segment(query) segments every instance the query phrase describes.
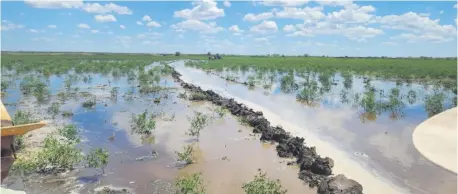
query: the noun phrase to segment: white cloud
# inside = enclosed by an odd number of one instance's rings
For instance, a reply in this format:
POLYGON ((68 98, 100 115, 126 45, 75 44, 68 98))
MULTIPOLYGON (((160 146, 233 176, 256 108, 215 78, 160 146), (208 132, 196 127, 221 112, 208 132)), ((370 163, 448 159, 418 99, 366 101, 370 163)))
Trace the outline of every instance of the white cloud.
POLYGON ((273 17, 274 17, 273 13, 269 12, 265 12, 263 13, 257 14, 257 15, 250 13, 246 14, 243 19, 243 20, 251 22, 255 22, 263 20, 269 19, 273 17))
POLYGON ((107 34, 112 35, 114 33, 112 31, 108 31, 107 34))
POLYGON ((261 1, 258 3, 267 6, 280 6, 284 7, 293 6, 300 6, 305 4, 309 1, 305 0, 264 0, 266 1, 261 1))
POLYGON ((174 17, 183 18, 189 20, 210 20, 225 16, 224 10, 217 7, 217 3, 215 1, 211 0, 203 0, 200 2, 193 2, 193 4, 197 6, 191 9, 186 9, 179 11, 174 12, 174 17))
POLYGON ((225 0, 223 3, 225 7, 231 7, 231 3, 229 1, 225 0))
POLYGON ((39 37, 35 38, 32 38, 33 41, 38 41, 51 42, 55 41, 55 39, 47 37, 39 37))
POLYGON ((104 5, 102 5, 98 3, 87 3, 81 8, 85 11, 89 13, 104 14, 113 12, 122 15, 130 15, 133 13, 132 12, 128 7, 124 6, 120 6, 113 3, 109 3, 104 5))
POLYGON ((150 23, 149 21, 146 25, 146 26, 151 27, 161 27, 161 26, 158 22, 152 21, 150 23))
POLYGON ((182 32, 186 30, 190 30, 197 31, 203 33, 216 33, 225 29, 219 26, 214 22, 207 23, 197 20, 187 20, 176 24, 171 25, 172 28, 179 32, 182 32))
POLYGON ((398 43, 394 42, 382 42, 383 45, 394 46, 398 45, 398 43))
POLYGON ((12 22, 6 20, 2 20, 1 29, 1 31, 13 30, 20 29, 24 28, 25 26, 21 24, 16 24, 12 22))
POLYGON ((304 30, 300 30, 302 31, 296 31, 290 34, 287 34, 287 36, 294 37, 300 36, 309 37, 313 37, 313 34, 311 32, 304 30))
POLYGON ((79 28, 86 29, 90 29, 90 26, 89 25, 84 23, 81 23, 76 26, 79 28))
POLYGON ((454 8, 458 8, 457 3, 456 5, 455 3, 454 8))
POLYGON ((283 10, 276 13, 276 17, 281 18, 299 19, 304 20, 317 21, 325 17, 321 7, 312 7, 314 8, 307 7, 300 9, 302 8, 290 7, 285 7, 283 10))
POLYGON ((404 33, 399 35, 391 37, 391 39, 396 40, 404 40, 408 43, 414 43, 427 41, 428 42, 439 43, 448 42, 453 40, 453 38, 447 38, 440 36, 432 34, 424 34, 420 35, 404 33))
POLYGON ((151 17, 147 15, 144 15, 142 19, 142 21, 147 22, 148 22, 152 21, 151 17))
POLYGON ((292 32, 296 31, 296 28, 292 25, 286 25, 283 27, 283 31, 286 32, 292 32))
POLYGON ((237 25, 233 25, 227 29, 230 31, 236 33, 243 33, 244 31, 245 30, 241 30, 237 25))
POLYGON ((413 12, 409 12, 402 15, 389 15, 377 18, 379 23, 385 28, 400 30, 404 30, 420 34, 427 34, 440 36, 447 37, 456 37, 456 27, 452 25, 442 25, 439 23, 440 19, 432 20, 426 16, 422 16, 413 12))
POLYGON ((444 12, 442 9, 439 13, 439 14, 443 14, 444 12))
POLYGON ((324 1, 320 0, 319 1, 315 1, 319 4, 325 6, 334 6, 332 7, 341 6, 346 6, 352 4, 352 1, 350 0, 328 0, 324 1))
POLYGON ((28 30, 33 33, 38 33, 40 31, 33 29, 28 30))
POLYGON ((147 33, 142 33, 137 35, 137 38, 142 39, 155 39, 160 37, 161 36, 163 35, 161 33, 153 32, 145 32, 147 33))
POLYGON ((99 33, 99 30, 91 30, 91 33, 99 33))
POLYGON ((79 8, 83 6, 83 2, 79 0, 66 1, 54 0, 24 0, 25 3, 33 7, 38 8, 54 9, 67 8, 79 8))
POLYGON ((276 23, 273 21, 268 21, 264 20, 263 22, 250 28, 250 31, 258 33, 268 33, 277 32, 278 28, 276 23))
POLYGON ((375 8, 372 6, 361 6, 361 7, 355 4, 350 4, 352 5, 347 6, 339 11, 332 12, 327 14, 326 19, 328 21, 338 23, 367 23, 371 22, 375 19, 375 15, 372 13, 375 12, 375 8))
POLYGON ((126 28, 124 25, 120 25, 121 30, 122 29, 126 29, 126 28))
POLYGON ((54 29, 58 27, 55 25, 49 25, 46 27, 54 29))
POLYGON ((97 22, 116 22, 117 20, 115 16, 110 14, 111 15, 95 15, 94 17, 97 22))
POLYGON ((144 24, 140 21, 136 21, 136 24, 138 25, 142 25, 144 24))

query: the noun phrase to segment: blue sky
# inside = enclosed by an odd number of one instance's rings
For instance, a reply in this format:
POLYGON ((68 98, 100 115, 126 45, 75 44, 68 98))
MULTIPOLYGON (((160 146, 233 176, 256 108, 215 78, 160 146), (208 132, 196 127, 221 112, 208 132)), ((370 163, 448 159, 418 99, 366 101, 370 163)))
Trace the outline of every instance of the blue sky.
POLYGON ((294 1, 290 0, 268 1, 193 1, 170 2, 80 1, 29 1, 1 2, 1 50, 48 51, 124 52, 135 53, 157 53, 181 51, 183 53, 203 53, 207 52, 233 54, 270 54, 274 53, 290 55, 308 54, 315 55, 344 56, 428 56, 445 57, 457 55, 457 13, 456 2, 401 2, 389 1, 385 2, 357 1, 294 1))

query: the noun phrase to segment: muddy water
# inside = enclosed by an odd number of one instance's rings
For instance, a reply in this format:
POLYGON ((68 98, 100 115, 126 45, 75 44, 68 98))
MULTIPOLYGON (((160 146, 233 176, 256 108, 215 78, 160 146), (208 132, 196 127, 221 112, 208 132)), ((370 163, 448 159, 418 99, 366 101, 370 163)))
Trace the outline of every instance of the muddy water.
MULTIPOLYGON (((115 80, 108 76, 92 75, 93 80, 89 83, 75 83, 74 87, 78 87, 81 92, 89 92, 97 97, 97 106, 93 109, 85 109, 80 105, 85 99, 71 99, 61 106, 61 111, 72 111, 75 115, 68 120, 59 116, 55 119, 74 123, 80 130, 82 142, 79 146, 85 153, 92 147, 107 147, 110 155, 108 165, 105 170, 105 175, 101 175, 100 169, 84 168, 82 163, 76 170, 62 174, 45 176, 37 175, 27 177, 11 176, 4 182, 7 187, 32 193, 93 193, 96 188, 106 185, 129 188, 136 193, 171 193, 175 177, 195 172, 202 172, 204 181, 209 193, 244 193, 241 187, 244 182, 251 181, 259 168, 268 173, 268 177, 280 179, 284 187, 292 193, 317 193, 297 178, 298 169, 286 165, 286 160, 278 158, 274 146, 260 143, 259 138, 251 135, 251 129, 240 125, 235 118, 228 114, 220 118, 212 111, 215 107, 208 103, 193 103, 177 98, 177 94, 184 91, 169 78, 164 78, 160 83, 173 89, 153 95, 141 95, 137 93, 136 83, 129 84, 125 78, 115 80), (145 109, 158 115, 156 119, 156 127, 153 138, 144 139, 132 132, 130 123, 132 114, 142 113, 145 109), (202 133, 199 142, 185 134, 190 125, 187 117, 193 115, 196 110, 215 117, 202 133), (197 163, 185 167, 177 162, 175 151, 181 151, 183 146, 194 142, 197 150, 197 163), (119 87, 120 94, 116 100, 110 99, 110 87, 119 87), (168 95, 159 104, 154 103, 153 99, 160 95, 168 95), (134 97, 130 100, 123 97, 124 93, 134 90, 134 97), (115 137, 113 141, 107 140, 111 136, 115 137)), ((33 98, 21 96, 17 88, 10 88, 7 93, 13 95, 5 96, 2 100, 20 104, 25 101, 34 104, 33 98)), ((51 76, 49 84, 53 96, 62 89, 64 76, 51 76)), ((20 106, 6 106, 12 116, 16 109, 25 110, 20 106)), ((46 110, 47 105, 40 105, 41 109, 46 110)))
MULTIPOLYGON (((341 84, 336 85, 318 102, 318 106, 310 107, 296 102, 295 94, 281 93, 279 88, 274 86, 267 96, 265 90, 258 88, 250 89, 243 85, 228 82, 216 76, 208 74, 196 69, 184 66, 182 62, 176 62, 172 65, 181 73, 184 81, 200 86, 204 89, 210 89, 226 97, 232 97, 253 109, 263 111, 267 119, 274 124, 279 124, 297 135, 304 136, 309 145, 316 146, 319 154, 333 158, 336 163, 334 173, 342 173, 360 182, 363 186, 365 193, 456 193, 456 174, 437 166, 426 159, 413 147, 411 134, 415 127, 427 118, 427 113, 424 108, 424 102, 419 100, 415 103, 409 104, 401 110, 403 117, 392 118, 387 112, 370 119, 361 119, 361 109, 340 103, 338 91, 342 88, 341 84)), ((407 93, 408 89, 418 90, 417 95, 422 96, 432 91, 427 87, 417 84, 400 87, 402 93, 407 93)), ((373 86, 378 89, 391 89, 397 85, 393 82, 378 80, 373 82, 373 86)), ((353 87, 354 91, 363 90, 363 80, 354 80, 353 87)), ((421 96, 416 99, 424 99, 421 96)))

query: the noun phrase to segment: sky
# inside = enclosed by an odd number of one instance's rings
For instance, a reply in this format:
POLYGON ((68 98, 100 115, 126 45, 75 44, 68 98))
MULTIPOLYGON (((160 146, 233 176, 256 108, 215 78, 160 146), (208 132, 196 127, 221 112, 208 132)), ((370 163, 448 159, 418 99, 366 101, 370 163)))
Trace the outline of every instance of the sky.
POLYGON ((382 2, 368 1, 295 1, 291 0, 261 1, 175 1, 171 2, 157 1, 77 1, 27 0, 25 1, 1 2, 1 46, 3 51, 62 51, 148 53, 172 53, 178 51, 185 53, 216 53, 253 55, 264 54, 350 56, 388 56, 392 57, 421 56, 446 57, 457 56, 457 1, 434 2, 412 1, 403 2, 389 1, 382 2))

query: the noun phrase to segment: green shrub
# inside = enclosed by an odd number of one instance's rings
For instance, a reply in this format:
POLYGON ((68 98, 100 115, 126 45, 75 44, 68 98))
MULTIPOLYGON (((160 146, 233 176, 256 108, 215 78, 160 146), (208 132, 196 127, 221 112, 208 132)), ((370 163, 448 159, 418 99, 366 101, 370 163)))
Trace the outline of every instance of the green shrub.
POLYGON ((226 114, 227 110, 224 108, 219 106, 215 108, 214 111, 221 117, 222 117, 226 114))
POLYGON ((14 125, 19 125, 32 123, 37 122, 37 120, 33 118, 32 114, 28 112, 24 112, 19 110, 17 111, 16 111, 14 115, 12 120, 13 120, 14 125))
POLYGON ((101 168, 103 175, 105 172, 104 170, 108 163, 108 159, 109 155, 108 151, 105 147, 104 149, 100 148, 94 148, 96 149, 91 149, 86 157, 86 159, 88 167, 93 168, 101 168))
POLYGON ((69 111, 63 111, 62 114, 63 117, 72 117, 73 115, 73 113, 69 111))
POLYGON ((186 131, 186 134, 190 136, 194 136, 198 139, 196 140, 199 141, 200 133, 209 123, 210 119, 210 117, 200 112, 194 112, 194 116, 191 118, 192 117, 188 117, 188 121, 192 124, 191 125, 187 133, 186 131))
POLYGON ((94 96, 93 98, 90 98, 85 101, 86 102, 83 102, 82 106, 85 108, 95 108, 96 104, 96 100, 94 96))
POLYGON ((52 103, 50 107, 49 106, 47 112, 52 115, 53 119, 59 112, 60 108, 60 104, 55 102, 53 103, 52 103))
POLYGON ((175 193, 178 194, 205 194, 206 190, 202 177, 201 178, 202 174, 200 173, 193 173, 193 174, 181 177, 175 182, 176 189, 177 189, 175 193))
POLYGON ((144 111, 144 112, 135 116, 136 115, 133 116, 131 126, 132 124, 132 129, 137 133, 146 135, 150 135, 155 128, 156 127, 156 123, 153 115, 148 115, 147 110, 144 111))
POLYGON ((37 154, 37 158, 35 160, 37 164, 38 170, 41 172, 52 172, 61 171, 69 169, 73 169, 76 164, 80 162, 82 158, 81 151, 74 143, 66 141, 62 142, 53 136, 49 136, 45 138, 44 144, 44 148, 37 154))
POLYGON ((72 124, 71 124, 58 129, 59 134, 67 139, 68 141, 78 143, 80 142, 80 140, 78 136, 78 131, 76 127, 72 124))
POLYGON ((288 191, 287 190, 283 188, 279 179, 275 180, 271 180, 266 176, 268 175, 260 170, 262 169, 258 169, 258 173, 259 174, 255 175, 254 180, 251 181, 247 183, 244 183, 242 187, 244 190, 246 194, 284 194, 288 191))
POLYGON ((178 161, 183 161, 187 163, 185 164, 192 164, 194 161, 194 150, 193 145, 188 145, 183 147, 183 152, 179 153, 181 152, 175 151, 178 157, 178 161))
POLYGON ((428 95, 426 96, 425 103, 425 108, 428 113, 428 116, 431 117, 437 114, 442 112, 444 109, 443 101, 445 100, 445 96, 443 93, 437 92, 432 93, 434 94, 428 95))
POLYGON ((206 100, 206 95, 204 93, 200 92, 192 92, 189 97, 188 99, 192 101, 201 101, 206 100))

